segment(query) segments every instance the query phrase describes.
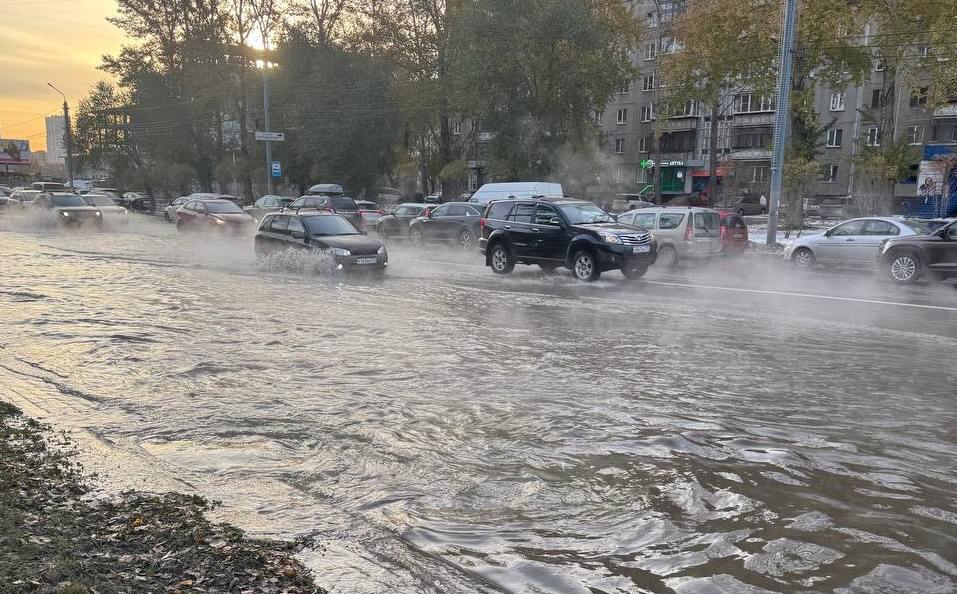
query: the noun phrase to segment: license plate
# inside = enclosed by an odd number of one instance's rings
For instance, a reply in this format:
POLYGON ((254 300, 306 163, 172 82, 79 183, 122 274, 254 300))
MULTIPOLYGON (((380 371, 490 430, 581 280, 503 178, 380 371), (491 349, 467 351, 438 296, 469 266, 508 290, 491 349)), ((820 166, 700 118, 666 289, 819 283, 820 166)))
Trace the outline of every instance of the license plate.
POLYGON ((633 249, 633 253, 637 254, 638 253, 647 253, 651 251, 651 246, 647 245, 644 245, 640 246, 634 246, 633 249))
POLYGON ((368 257, 364 258, 360 257, 361 258, 357 258, 356 263, 359 264, 373 264, 377 263, 377 258, 375 257, 368 257))

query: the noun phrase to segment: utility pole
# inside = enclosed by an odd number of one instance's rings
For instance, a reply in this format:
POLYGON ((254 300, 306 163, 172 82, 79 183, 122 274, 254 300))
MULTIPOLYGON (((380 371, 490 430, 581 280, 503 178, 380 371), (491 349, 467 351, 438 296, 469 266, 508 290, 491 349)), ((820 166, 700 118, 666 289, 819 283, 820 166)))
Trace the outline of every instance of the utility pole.
POLYGON ((69 106, 65 94, 52 84, 48 82, 48 85, 63 97, 63 110, 65 129, 65 157, 68 181, 67 185, 72 191, 73 187, 73 179, 72 138, 72 132, 69 113, 69 106))
MULTIPOLYGON (((270 64, 267 59, 263 61, 263 89, 264 111, 264 120, 265 132, 271 132, 269 78, 269 72, 270 64)), ((265 142, 265 157, 267 188, 267 194, 273 194, 272 167, 272 152, 271 141, 267 139, 265 142)), ((268 58, 268 55, 263 56, 268 58)))
POLYGON ((654 91, 652 109, 654 153, 653 181, 654 201, 658 205, 662 204, 662 160, 661 131, 659 127, 659 113, 661 89, 661 72, 659 56, 661 51, 663 22, 660 1, 654 0, 657 22, 657 30, 655 50, 654 91))
POLYGON ((769 208, 769 217, 766 241, 769 246, 776 243, 779 207, 783 184, 784 160, 788 136, 790 94, 793 63, 793 52, 796 29, 797 0, 785 0, 783 19, 782 35, 779 50, 779 64, 777 98, 777 106, 774 123, 774 142, 771 166, 771 182, 769 208))

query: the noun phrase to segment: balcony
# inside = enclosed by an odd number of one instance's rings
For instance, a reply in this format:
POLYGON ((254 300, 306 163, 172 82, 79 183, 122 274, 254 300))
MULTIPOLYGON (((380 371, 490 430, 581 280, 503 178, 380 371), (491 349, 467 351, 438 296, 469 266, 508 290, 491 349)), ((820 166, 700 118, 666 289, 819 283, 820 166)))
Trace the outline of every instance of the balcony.
POLYGON ((936 108, 933 115, 936 118, 957 118, 957 103, 950 103, 950 104, 936 108))

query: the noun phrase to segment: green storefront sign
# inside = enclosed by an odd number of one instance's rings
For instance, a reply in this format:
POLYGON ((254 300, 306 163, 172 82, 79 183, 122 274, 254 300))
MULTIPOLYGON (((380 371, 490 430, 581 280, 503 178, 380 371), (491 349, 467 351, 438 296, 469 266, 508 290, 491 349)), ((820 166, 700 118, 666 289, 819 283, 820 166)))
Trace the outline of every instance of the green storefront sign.
MULTIPOLYGON (((673 160, 671 161, 663 161, 661 171, 661 188, 663 193, 679 193, 684 191, 685 183, 685 171, 686 163, 683 161, 673 160)), ((646 170, 655 168, 655 161, 652 159, 645 159, 640 161, 639 167, 646 170)))

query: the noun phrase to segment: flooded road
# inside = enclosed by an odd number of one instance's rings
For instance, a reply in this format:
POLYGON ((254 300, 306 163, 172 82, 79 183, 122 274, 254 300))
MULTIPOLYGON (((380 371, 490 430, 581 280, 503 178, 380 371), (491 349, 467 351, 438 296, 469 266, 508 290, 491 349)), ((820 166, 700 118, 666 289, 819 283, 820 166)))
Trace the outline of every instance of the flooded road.
POLYGON ((344 592, 939 592, 952 592, 957 578, 957 371, 957 290, 940 285, 901 290, 865 275, 814 274, 775 277, 775 265, 735 263, 669 275, 653 271, 645 282, 629 283, 611 272, 594 285, 580 285, 567 275, 545 277, 529 266, 504 279, 483 268, 480 256, 428 256, 395 247, 386 279, 320 278, 258 267, 249 241, 207 242, 145 219, 116 234, 0 229, 0 396, 86 437, 88 464, 115 484, 193 490, 224 502, 224 515, 255 533, 283 537, 315 535, 320 546, 305 556, 323 586, 344 592))

